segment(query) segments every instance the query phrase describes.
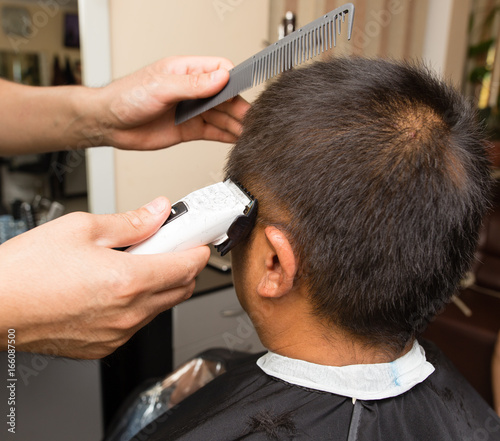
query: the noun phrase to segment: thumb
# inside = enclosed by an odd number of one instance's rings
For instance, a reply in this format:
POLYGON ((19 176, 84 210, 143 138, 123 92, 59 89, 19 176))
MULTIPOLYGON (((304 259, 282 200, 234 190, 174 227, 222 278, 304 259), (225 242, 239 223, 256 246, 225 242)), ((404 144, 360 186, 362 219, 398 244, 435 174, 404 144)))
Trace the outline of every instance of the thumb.
POLYGON ((174 102, 189 99, 193 99, 210 97, 218 93, 227 83, 229 79, 229 73, 225 68, 221 68, 209 73, 205 73, 182 75, 173 75, 171 78, 169 99, 174 102))
POLYGON ((148 238, 158 230, 170 213, 170 203, 166 197, 159 197, 146 205, 136 210, 127 212, 107 215, 101 215, 99 228, 96 241, 99 246, 110 248, 122 247, 132 245, 148 238))

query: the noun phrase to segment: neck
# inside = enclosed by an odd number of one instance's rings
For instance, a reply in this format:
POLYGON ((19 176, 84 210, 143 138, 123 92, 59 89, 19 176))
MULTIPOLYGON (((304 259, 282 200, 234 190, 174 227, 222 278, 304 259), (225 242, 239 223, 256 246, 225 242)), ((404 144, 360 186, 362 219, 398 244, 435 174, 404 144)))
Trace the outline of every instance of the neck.
POLYGON ((278 316, 266 321, 265 326, 259 329, 259 335, 265 347, 271 351, 290 358, 299 359, 320 365, 343 366, 358 364, 370 364, 391 362, 407 353, 413 345, 413 341, 409 342, 401 352, 395 352, 383 347, 370 345, 363 342, 340 329, 322 323, 305 308, 295 308, 290 311, 280 311, 278 316))
POLYGON ((395 353, 384 348, 368 347, 352 340, 341 341, 342 337, 338 338, 329 336, 328 338, 322 337, 316 338, 312 336, 301 343, 294 343, 290 341, 275 341, 268 346, 269 350, 276 353, 290 358, 299 359, 313 363, 322 365, 335 366, 345 366, 359 364, 369 364, 388 363, 393 361, 407 353, 413 345, 413 341, 406 346, 402 352, 395 353))

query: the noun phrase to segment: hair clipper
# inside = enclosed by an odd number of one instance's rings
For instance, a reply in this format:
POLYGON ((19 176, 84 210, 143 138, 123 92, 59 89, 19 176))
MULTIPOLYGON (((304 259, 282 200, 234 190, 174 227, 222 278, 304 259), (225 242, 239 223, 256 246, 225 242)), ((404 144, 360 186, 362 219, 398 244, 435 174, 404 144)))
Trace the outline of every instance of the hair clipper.
POLYGON ((170 215, 160 229, 152 236, 140 243, 127 248, 126 251, 133 254, 152 254, 181 251, 208 244, 213 244, 217 250, 223 256, 250 233, 254 225, 257 212, 258 201, 241 186, 227 178, 226 181, 205 187, 189 194, 174 204, 172 206, 170 215))

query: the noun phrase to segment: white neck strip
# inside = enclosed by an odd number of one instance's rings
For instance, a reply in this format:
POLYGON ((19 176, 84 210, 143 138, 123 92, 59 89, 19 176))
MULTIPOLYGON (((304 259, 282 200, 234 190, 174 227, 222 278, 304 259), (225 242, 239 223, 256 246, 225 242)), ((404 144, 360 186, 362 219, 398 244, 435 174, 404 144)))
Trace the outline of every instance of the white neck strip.
POLYGON ((351 365, 342 367, 319 365, 301 360, 293 359, 269 352, 257 360, 257 365, 267 374, 293 384, 304 387, 362 400, 377 400, 397 396, 409 390, 414 386, 424 381, 435 369, 426 359, 424 350, 416 340, 411 350, 406 354, 392 362, 388 363, 351 365))

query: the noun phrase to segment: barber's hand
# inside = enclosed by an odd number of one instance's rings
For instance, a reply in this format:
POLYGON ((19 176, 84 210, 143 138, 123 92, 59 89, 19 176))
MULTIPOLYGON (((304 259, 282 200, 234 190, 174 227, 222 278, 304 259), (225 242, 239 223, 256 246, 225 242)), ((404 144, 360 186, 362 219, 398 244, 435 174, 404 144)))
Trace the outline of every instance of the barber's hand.
POLYGON ((83 213, 72 213, 45 224, 0 245, 0 349, 5 349, 7 329, 16 329, 16 350, 43 353, 76 358, 94 359, 105 356, 127 341, 137 330, 149 322, 159 313, 190 297, 194 287, 194 278, 208 262, 209 252, 207 246, 179 253, 152 255, 135 255, 111 249, 136 243, 152 235, 162 224, 170 211, 170 204, 166 198, 160 198, 134 212, 108 215, 94 215, 83 213))
POLYGON ((249 106, 243 98, 237 97, 183 123, 177 126, 174 124, 176 104, 183 100, 209 97, 220 91, 226 84, 229 78, 228 70, 233 67, 232 63, 224 58, 208 57, 172 57, 161 60, 130 75, 118 80, 99 90, 99 105, 96 111, 102 134, 101 145, 111 145, 122 149, 151 150, 159 149, 187 141, 202 139, 219 141, 231 143, 235 142, 241 131, 241 121, 249 106))

